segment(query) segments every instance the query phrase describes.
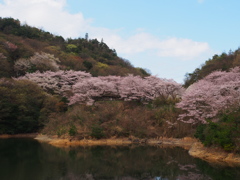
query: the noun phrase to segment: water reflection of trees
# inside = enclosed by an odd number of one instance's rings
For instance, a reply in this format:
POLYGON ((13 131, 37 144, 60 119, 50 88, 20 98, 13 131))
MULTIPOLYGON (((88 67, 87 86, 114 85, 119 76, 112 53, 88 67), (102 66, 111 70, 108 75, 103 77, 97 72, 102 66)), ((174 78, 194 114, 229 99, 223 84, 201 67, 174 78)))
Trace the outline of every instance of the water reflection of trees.
POLYGON ((2 177, 9 180, 22 179, 26 180, 31 179, 39 180, 56 179, 67 180, 90 179, 88 180, 115 179, 133 180, 138 179, 153 180, 157 177, 164 180, 203 179, 233 179, 240 176, 239 171, 235 171, 231 168, 227 168, 223 169, 218 167, 214 168, 205 162, 193 158, 188 155, 187 151, 181 148, 166 148, 143 146, 139 146, 103 147, 99 146, 95 147, 81 147, 64 149, 53 147, 47 144, 42 144, 35 141, 13 140, 10 139, 5 142, 0 141, 0 173, 2 177))
MULTIPOLYGON (((58 149, 58 152, 62 159, 66 159, 68 170, 65 178, 68 179, 124 179, 128 180, 143 179, 154 179, 156 176, 170 180, 191 178, 195 180, 200 179, 210 179, 206 174, 202 174, 196 164, 196 160, 192 158, 188 155, 187 151, 181 148, 165 148, 141 146, 139 147, 135 146, 109 147, 98 146, 96 147, 83 147, 63 149, 58 149)), ((53 150, 53 147, 44 147, 53 150)), ((60 158, 52 156, 55 160, 60 158)))

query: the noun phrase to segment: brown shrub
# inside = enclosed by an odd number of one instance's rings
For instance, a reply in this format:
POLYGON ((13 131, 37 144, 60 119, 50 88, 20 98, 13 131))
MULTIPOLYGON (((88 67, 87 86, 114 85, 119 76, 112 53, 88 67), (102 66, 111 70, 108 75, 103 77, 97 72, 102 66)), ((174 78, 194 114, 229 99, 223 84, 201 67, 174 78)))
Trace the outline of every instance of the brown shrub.
POLYGON ((115 137, 128 137, 132 136, 140 138, 148 138, 171 137, 176 137, 180 138, 191 134, 191 126, 187 126, 187 125, 177 121, 178 111, 173 105, 169 106, 163 106, 155 108, 151 108, 147 105, 143 105, 137 102, 109 101, 104 101, 100 102, 96 102, 94 106, 76 105, 72 107, 65 113, 55 114, 46 125, 44 132, 46 133, 62 135, 67 134, 67 133, 72 125, 76 126, 77 132, 76 137, 80 138, 90 138, 94 131, 98 131, 101 133, 101 137, 109 138, 114 136, 115 137))

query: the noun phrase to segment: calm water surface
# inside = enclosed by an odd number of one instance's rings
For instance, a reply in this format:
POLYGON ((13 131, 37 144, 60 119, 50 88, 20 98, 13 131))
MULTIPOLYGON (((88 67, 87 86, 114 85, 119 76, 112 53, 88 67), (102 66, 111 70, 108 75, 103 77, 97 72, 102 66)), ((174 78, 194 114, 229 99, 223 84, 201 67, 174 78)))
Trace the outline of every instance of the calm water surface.
POLYGON ((30 139, 0 139, 0 179, 3 180, 85 180, 135 180, 139 179, 144 180, 206 180, 210 179, 217 180, 240 180, 240 168, 223 167, 210 165, 202 160, 195 159, 188 155, 187 151, 181 148, 166 148, 143 146, 111 147, 98 146, 96 147, 85 147, 70 148, 66 149, 53 147, 53 146, 30 139))

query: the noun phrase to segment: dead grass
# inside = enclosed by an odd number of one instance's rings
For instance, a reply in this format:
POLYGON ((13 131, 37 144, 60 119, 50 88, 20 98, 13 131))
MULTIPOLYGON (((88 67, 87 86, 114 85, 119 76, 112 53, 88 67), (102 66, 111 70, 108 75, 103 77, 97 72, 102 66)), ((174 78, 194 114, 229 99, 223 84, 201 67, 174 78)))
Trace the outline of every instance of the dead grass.
POLYGON ((52 135, 57 135, 60 137, 65 137, 69 136, 69 131, 71 127, 77 128, 75 138, 81 139, 88 138, 86 139, 95 138, 97 139, 102 138, 109 138, 114 136, 118 138, 122 138, 132 136, 139 138, 151 138, 168 137, 181 138, 187 136, 191 136, 193 130, 190 125, 187 125, 177 121, 178 111, 172 106, 167 107, 167 106, 153 108, 136 102, 108 101, 104 101, 100 102, 96 102, 94 106, 76 105, 71 108, 65 113, 61 113, 53 114, 49 121, 41 133, 52 135))

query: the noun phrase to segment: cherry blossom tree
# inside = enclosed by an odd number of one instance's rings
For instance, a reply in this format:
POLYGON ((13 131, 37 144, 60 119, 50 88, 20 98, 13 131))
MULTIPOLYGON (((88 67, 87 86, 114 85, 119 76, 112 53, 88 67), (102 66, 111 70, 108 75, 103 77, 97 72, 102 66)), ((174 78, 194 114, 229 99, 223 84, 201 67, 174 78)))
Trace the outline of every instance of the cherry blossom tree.
POLYGON ((189 87, 183 95, 181 102, 177 104, 177 107, 182 109, 185 112, 179 116, 179 120, 183 121, 183 122, 196 124, 199 123, 207 123, 207 119, 214 120, 212 121, 217 121, 217 115, 223 112, 231 107, 235 106, 239 106, 240 100, 240 67, 232 68, 229 72, 221 71, 216 71, 205 77, 204 79, 200 80, 189 87))
POLYGON ((27 59, 25 58, 21 58, 17 60, 14 64, 14 70, 17 74, 18 75, 23 75, 27 72, 33 72, 37 70, 41 71, 42 72, 49 70, 54 71, 58 71, 59 69, 59 65, 56 63, 60 62, 58 58, 54 57, 54 55, 42 52, 40 53, 36 52, 33 56, 27 59))
POLYGON ((178 83, 171 79, 165 79, 159 78, 155 76, 148 76, 150 77, 146 77, 147 82, 148 81, 150 88, 151 86, 152 91, 149 91, 148 93, 152 92, 151 93, 151 95, 155 97, 153 98, 159 97, 163 99, 173 98, 172 99, 180 98, 185 90, 182 86, 182 85, 178 83))
POLYGON ((25 74, 27 70, 31 68, 31 64, 29 60, 24 58, 21 58, 17 60, 14 64, 14 70, 17 74, 17 76, 22 75, 24 75, 25 74))
POLYGON ((126 100, 124 101, 141 100, 146 101, 152 98, 145 92, 148 92, 150 89, 149 85, 147 80, 140 77, 141 76, 136 76, 130 75, 129 76, 123 77, 120 81, 120 82, 119 86, 121 99, 126 100))
POLYGON ((93 101, 104 98, 117 98, 119 97, 119 93, 115 82, 109 80, 110 78, 107 80, 103 78, 95 77, 90 77, 92 78, 85 79, 82 81, 77 82, 73 87, 72 91, 74 95, 69 98, 70 102, 70 104, 78 103, 86 103, 90 105, 91 105, 95 102, 93 101))
POLYGON ((106 76, 92 77, 89 73, 78 71, 58 71, 56 72, 48 71, 43 73, 39 72, 32 73, 28 73, 24 76, 17 79, 27 79, 32 81, 36 83, 48 92, 55 93, 68 97, 70 104, 81 103, 93 104, 97 100, 106 100, 117 99, 127 101, 140 101, 145 103, 150 101, 160 96, 165 99, 172 98, 180 97, 183 91, 183 89, 181 85, 173 81, 159 78, 152 76, 144 78, 137 76, 129 75, 124 77, 116 76, 106 76))
POLYGON ((5 47, 9 50, 12 51, 16 51, 14 50, 18 49, 18 46, 8 41, 4 43, 5 47))
POLYGON ((27 79, 36 83, 45 90, 49 92, 51 92, 59 94, 64 95, 68 92, 72 90, 72 86, 78 82, 85 78, 90 78, 92 74, 81 71, 72 71, 74 70, 67 71, 63 71, 61 70, 56 72, 48 71, 42 73, 38 71, 34 73, 28 73, 24 76, 17 78, 18 79, 27 79))
POLYGON ((152 100, 161 95, 165 98, 181 96, 183 89, 181 85, 173 81, 162 79, 155 77, 142 78, 138 76, 129 75, 124 77, 114 76, 96 77, 92 77, 84 80, 75 84, 72 88, 73 95, 70 99, 70 104, 88 102, 88 104, 92 104, 95 100, 100 99, 106 98, 111 99, 118 99, 126 101, 135 101, 148 102, 152 100))

